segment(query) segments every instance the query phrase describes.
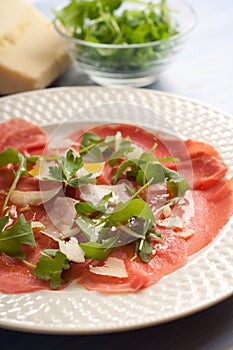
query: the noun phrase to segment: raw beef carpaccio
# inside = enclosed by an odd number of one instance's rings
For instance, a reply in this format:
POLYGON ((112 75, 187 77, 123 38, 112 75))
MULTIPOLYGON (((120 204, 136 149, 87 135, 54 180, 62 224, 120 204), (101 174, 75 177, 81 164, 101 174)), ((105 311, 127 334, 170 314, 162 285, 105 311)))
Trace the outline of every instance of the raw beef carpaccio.
MULTIPOLYGON (((66 287, 73 281, 87 289, 110 293, 133 292, 151 286, 164 276, 178 269, 186 264, 190 256, 209 244, 218 234, 231 217, 233 210, 233 180, 226 177, 228 168, 219 154, 212 146, 200 141, 163 138, 159 133, 154 134, 137 126, 125 124, 103 125, 73 132, 70 137, 73 142, 73 152, 68 161, 62 153, 63 161, 58 157, 48 161, 48 149, 45 158, 42 154, 50 137, 39 127, 20 119, 13 119, 1 124, 0 133, 0 148, 2 155, 9 147, 18 151, 26 158, 27 171, 23 172, 12 190, 12 184, 19 165, 10 163, 0 167, 0 189, 1 217, 8 217, 8 223, 1 228, 0 239, 0 291, 4 293, 19 293, 47 289, 59 290, 66 287), (23 216, 31 225, 36 245, 25 243, 19 246, 25 258, 16 257, 4 250, 3 241, 7 232, 23 216), (60 273, 60 282, 55 285, 50 283, 55 277, 49 269, 46 273, 35 273, 38 261, 45 256, 44 252, 50 250, 57 251, 61 250, 61 242, 67 247, 66 256, 68 264, 60 273), (82 174, 91 180, 77 186, 77 180, 81 175, 80 169, 68 179, 67 170, 70 174, 76 160, 84 154, 83 135, 87 130, 90 136, 87 150, 92 148, 91 139, 100 150, 101 141, 104 145, 102 149, 102 161, 84 164, 82 174), (48 184, 48 190, 54 190, 56 182, 50 173, 42 178, 37 175, 45 161, 51 162, 46 168, 67 166, 61 173, 63 177, 58 183, 64 191, 58 200, 58 193, 45 204, 36 199, 44 183, 48 184), (162 164, 166 168, 164 179, 156 182, 152 176, 148 182, 142 177, 140 181, 140 162, 135 161, 137 154, 139 159, 148 159, 148 164, 162 164), (141 214, 131 214, 130 220, 117 222, 111 212, 122 205, 126 213, 133 201, 140 204, 144 203, 149 216, 154 213, 154 221, 141 214), (67 222, 69 215, 61 215, 60 221, 66 226, 65 233, 52 222, 49 213, 54 212, 54 205, 63 201, 74 206, 70 212, 75 213, 70 226, 67 222), (105 231, 101 229, 89 237, 85 229, 80 224, 79 217, 87 224, 95 222, 108 223, 112 220, 113 227, 106 225, 105 231), (180 180, 184 184, 186 180, 189 185, 180 195, 174 192, 173 184, 180 180), (72 257, 68 248, 70 243, 79 250, 80 261, 72 257), (111 164, 109 156, 111 142, 115 143, 116 161, 111 164), (145 227, 145 223, 151 224, 149 230, 141 233, 137 227, 135 232, 132 221, 139 222, 139 227, 145 227), (127 179, 128 184, 123 194, 114 194, 115 189, 120 190, 127 179), (116 179, 115 175, 122 163, 128 164, 116 179), (135 237, 128 242, 126 237, 129 230, 135 237), (114 239, 121 229, 125 232, 118 240, 114 239), (97 192, 103 194, 99 200, 94 197, 97 192), (115 243, 106 246, 104 239, 115 243), (107 236, 101 241, 101 235, 106 231, 107 236), (6 205, 8 192, 12 192, 6 205), (38 154, 37 160, 29 158, 38 154), (129 158, 135 144, 133 156, 129 158), (133 166, 132 158, 137 166, 133 166), (22 195, 22 203, 18 200, 22 195)), ((54 258, 54 254, 46 257, 50 263, 54 258)), ((123 220, 123 209, 118 220, 123 220)))

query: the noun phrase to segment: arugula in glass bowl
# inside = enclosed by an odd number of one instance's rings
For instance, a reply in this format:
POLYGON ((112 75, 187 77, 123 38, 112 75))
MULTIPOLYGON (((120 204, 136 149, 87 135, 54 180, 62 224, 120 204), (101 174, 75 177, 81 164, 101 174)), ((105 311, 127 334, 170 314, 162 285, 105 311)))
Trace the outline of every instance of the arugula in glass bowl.
POLYGON ((92 80, 102 85, 123 85, 139 87, 148 85, 157 80, 158 76, 171 61, 181 48, 185 38, 195 25, 196 17, 191 7, 180 0, 163 0, 159 1, 135 0, 115 0, 111 1, 101 0, 71 0, 69 4, 59 10, 55 10, 55 16, 54 25, 56 29, 66 42, 75 59, 79 62, 80 67, 89 75, 92 80))

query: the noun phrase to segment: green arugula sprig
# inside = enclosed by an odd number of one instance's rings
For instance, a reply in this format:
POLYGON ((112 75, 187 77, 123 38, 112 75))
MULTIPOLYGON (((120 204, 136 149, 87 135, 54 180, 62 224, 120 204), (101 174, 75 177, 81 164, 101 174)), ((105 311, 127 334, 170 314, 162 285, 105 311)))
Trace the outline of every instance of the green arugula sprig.
POLYGON ((152 250, 152 246, 150 240, 150 235, 151 233, 155 233, 152 229, 152 222, 148 219, 144 221, 143 226, 142 233, 142 237, 136 243, 136 252, 140 255, 141 259, 145 262, 149 262, 152 250))
POLYGON ((18 151, 12 148, 9 148, 4 151, 0 153, 0 167, 2 167, 10 164, 14 165, 18 165, 18 167, 16 171, 14 171, 15 176, 7 195, 4 202, 2 212, 4 212, 6 208, 12 193, 15 189, 19 180, 22 175, 27 173, 26 162, 26 158, 18 151))
POLYGON ((33 269, 32 271, 34 275, 39 277, 47 281, 50 280, 50 285, 52 289, 56 289, 61 283, 65 283, 61 275, 63 271, 70 268, 70 264, 65 255, 58 250, 46 250, 42 253, 45 255, 39 259, 36 265, 33 264, 27 261, 24 253, 20 245, 28 245, 36 248, 36 244, 34 236, 31 225, 31 222, 26 221, 24 216, 25 215, 21 214, 14 224, 6 229, 5 227, 9 221, 9 217, 7 216, 0 218, 0 256, 3 252, 10 257, 15 258, 21 259, 24 264, 33 269))
POLYGON ((11 257, 19 258, 24 260, 26 258, 24 253, 21 248, 22 244, 30 245, 35 247, 36 245, 33 232, 31 226, 31 222, 27 222, 23 214, 21 214, 16 222, 10 227, 4 230, 4 228, 9 221, 9 217, 7 216, 0 218, 0 254, 4 253, 11 257))
POLYGON ((49 281, 50 281, 50 285, 52 289, 55 289, 61 285, 61 283, 66 283, 66 281, 62 278, 62 274, 64 270, 66 270, 70 269, 70 264, 65 254, 58 250, 54 250, 50 249, 51 250, 46 250, 42 252, 44 256, 41 257, 37 263, 33 271, 33 274, 38 277, 44 280, 49 281))
MULTIPOLYGON (((179 173, 166 167, 158 162, 158 158, 154 157, 152 153, 142 153, 139 159, 128 159, 124 161, 120 164, 112 178, 112 183, 116 184, 120 176, 126 171, 125 175, 129 178, 134 178, 137 185, 143 186, 146 182, 151 180, 153 178, 152 184, 166 182, 166 185, 170 188, 172 192, 174 197, 183 195, 184 192, 190 187, 186 179, 182 177, 179 173)), ((165 161, 170 161, 175 160, 171 158, 167 158, 165 159, 159 159, 165 161)))
POLYGON ((98 163, 99 162, 103 162, 107 156, 109 159, 109 165, 114 166, 119 158, 125 157, 127 154, 133 150, 132 144, 130 139, 128 138, 117 140, 117 137, 118 136, 108 136, 104 138, 100 138, 97 134, 90 132, 86 132, 83 136, 80 144, 80 148, 79 152, 85 161, 94 162, 98 163), (116 141, 120 141, 118 143, 117 151, 116 148, 116 141))
POLYGON ((68 186, 75 187, 79 187, 84 185, 90 182, 90 181, 95 182, 95 178, 93 178, 91 173, 83 176, 77 176, 77 172, 83 167, 83 158, 79 156, 75 156, 74 152, 71 148, 66 154, 66 156, 61 156, 60 160, 61 164, 59 165, 49 167, 49 172, 48 176, 43 178, 43 180, 53 182, 57 182, 64 183, 64 192, 68 186))

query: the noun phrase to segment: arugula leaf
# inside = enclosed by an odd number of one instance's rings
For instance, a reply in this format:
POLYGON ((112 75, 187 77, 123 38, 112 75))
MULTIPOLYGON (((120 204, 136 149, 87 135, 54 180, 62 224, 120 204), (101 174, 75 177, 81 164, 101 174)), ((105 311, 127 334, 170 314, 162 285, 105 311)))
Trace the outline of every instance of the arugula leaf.
POLYGON ((117 140, 117 136, 108 136, 101 139, 98 135, 94 133, 86 132, 84 134, 80 144, 80 154, 84 156, 84 160, 91 162, 102 162, 104 158, 106 153, 110 157, 108 162, 111 167, 115 165, 118 159, 126 156, 130 152, 134 149, 132 146, 130 138, 121 139, 118 146, 115 152, 115 145, 117 140))
POLYGON ((8 222, 9 221, 9 217, 7 216, 3 216, 5 217, 0 218, 0 231, 4 231, 3 230, 5 226, 8 222))
POLYGON ((80 148, 79 153, 83 156, 85 161, 97 163, 103 161, 106 152, 110 153, 114 150, 114 146, 116 138, 115 136, 108 136, 104 138, 100 138, 97 134, 88 132, 84 133, 84 134, 80 144, 80 148))
POLYGON ((150 164, 147 163, 143 164, 142 164, 136 178, 136 183, 139 185, 144 185, 145 182, 149 181, 153 178, 152 184, 165 182, 163 181, 165 180, 165 176, 162 165, 161 164, 155 163, 150 164))
POLYGON ((158 183, 166 181, 167 186, 171 189, 174 196, 181 195, 190 187, 186 179, 181 176, 178 172, 172 170, 157 162, 157 158, 156 158, 150 153, 143 153, 139 159, 128 159, 122 162, 114 174, 112 178, 112 183, 116 184, 120 176, 127 170, 126 175, 129 177, 134 177, 137 184, 143 186, 147 182, 153 179, 152 184, 158 183))
POLYGON ((21 170, 26 171, 26 166, 25 157, 18 151, 12 148, 7 148, 5 151, 1 152, 0 153, 0 167, 10 164, 14 164, 14 165, 19 163, 24 165, 24 169, 21 170))
POLYGON ((38 160, 39 162, 40 156, 35 156, 37 155, 34 156, 26 157, 26 162, 29 163, 36 163, 38 160))
POLYGON ((167 181, 167 185, 172 191, 174 196, 177 197, 178 195, 181 196, 186 190, 190 188, 190 186, 186 179, 181 176, 178 172, 171 170, 161 165, 163 169, 165 176, 169 181, 167 181))
POLYGON ((112 197, 112 192, 111 192, 108 194, 103 196, 103 197, 99 202, 99 203, 94 205, 90 202, 79 202, 75 204, 75 208, 78 214, 85 215, 87 215, 95 213, 105 213, 107 209, 107 205, 112 197))
MULTIPOLYGON (((85 162, 90 163, 102 163, 103 161, 103 153, 100 147, 95 145, 93 146, 91 146, 87 149, 89 149, 88 153, 86 150, 85 152, 85 154, 83 158, 85 162)), ((84 153, 81 153, 82 156, 84 153)))
POLYGON ((83 167, 83 161, 82 157, 77 156, 76 157, 74 153, 71 149, 67 152, 65 158, 63 155, 61 158, 61 165, 58 165, 53 167, 49 167, 49 173, 48 177, 44 177, 43 180, 47 181, 56 182, 60 182, 65 184, 65 190, 68 185, 72 187, 79 187, 86 184, 90 182, 90 181, 95 182, 96 180, 97 179, 93 178, 91 173, 83 176, 80 176, 76 177, 76 173, 83 167))
POLYGON ((58 250, 54 257, 54 253, 52 253, 52 257, 48 256, 44 256, 40 258, 37 264, 35 269, 33 270, 33 274, 38 277, 47 281, 51 280, 50 281, 50 285, 52 289, 55 289, 61 285, 61 283, 65 283, 64 279, 62 279, 61 275, 64 270, 68 270, 70 268, 70 264, 65 254, 64 254, 58 250))
POLYGON ((0 253, 4 252, 6 254, 11 257, 17 257, 15 258, 25 259, 25 255, 20 247, 22 244, 31 245, 35 247, 36 245, 33 232, 31 226, 31 222, 26 221, 23 214, 21 214, 15 224, 9 228, 3 230, 3 228, 7 223, 9 219, 8 217, 4 217, 0 219, 0 226, 1 230, 0 235, 0 253))
POLYGON ((141 240, 136 243, 136 252, 139 253, 139 254, 141 258, 144 262, 149 262, 151 258, 152 247, 151 244, 149 235, 150 235, 152 227, 152 222, 148 219, 144 221, 144 225, 143 229, 142 236, 141 240))
POLYGON ((108 162, 111 167, 115 166, 119 158, 121 158, 125 157, 128 153, 133 151, 134 147, 133 149, 131 141, 128 137, 127 139, 122 139, 117 150, 112 154, 108 162))
POLYGON ((10 164, 17 165, 18 163, 18 168, 15 172, 15 177, 13 182, 9 190, 4 202, 2 211, 4 211, 6 208, 11 195, 15 188, 22 174, 26 173, 27 172, 26 163, 26 158, 18 151, 12 148, 8 148, 8 149, 2 152, 0 152, 0 167, 10 164))
POLYGON ((85 154, 87 151, 101 142, 102 142, 103 138, 102 140, 97 134, 90 132, 85 132, 82 137, 82 140, 81 140, 79 153, 81 154, 85 154))
POLYGON ((55 256, 58 251, 58 249, 45 249, 41 252, 42 254, 42 255, 50 257, 55 257, 55 256))
POLYGON ((75 222, 81 230, 84 235, 87 239, 88 241, 95 242, 98 240, 99 234, 99 233, 95 226, 95 222, 87 216, 83 215, 79 215, 75 222))
POLYGON ((149 239, 145 239, 143 244, 141 250, 139 250, 140 241, 136 242, 136 251, 140 256, 143 262, 148 262, 152 259, 151 258, 152 247, 149 239))
POLYGON ((89 183, 90 182, 94 183, 96 182, 96 178, 92 177, 93 174, 91 173, 88 174, 83 176, 79 176, 75 178, 72 178, 67 181, 67 185, 71 186, 72 187, 76 187, 74 188, 80 187, 89 183))
POLYGON ((45 180, 53 182, 62 182, 66 180, 64 178, 63 175, 62 167, 60 166, 56 166, 52 167, 49 167, 49 177, 44 177, 43 180, 45 180))
POLYGON ((132 168, 136 171, 133 172, 136 174, 138 170, 138 159, 129 159, 131 160, 126 160, 121 163, 112 177, 112 184, 115 185, 120 176, 126 169, 131 167, 132 168))
POLYGON ((78 202, 77 204, 76 202, 75 208, 78 214, 86 215, 98 212, 105 212, 106 210, 105 206, 101 204, 97 205, 94 206, 92 203, 88 202, 78 202))
POLYGON ((123 224, 128 222, 131 218, 135 217, 139 217, 144 219, 147 220, 147 219, 151 220, 151 222, 155 223, 155 219, 153 213, 150 208, 149 206, 143 199, 139 198, 134 198, 125 203, 119 202, 121 203, 117 204, 114 210, 111 214, 109 214, 106 220, 107 220, 113 225, 119 225, 119 223, 123 224))
POLYGON ((85 257, 88 258, 101 261, 102 260, 104 260, 108 255, 112 253, 113 249, 114 248, 106 248, 103 244, 95 242, 88 242, 84 243, 80 243, 80 247, 85 251, 85 257))
POLYGON ((81 157, 77 156, 75 156, 73 150, 70 149, 66 154, 66 157, 62 157, 62 164, 63 172, 66 178, 69 179, 74 176, 79 169, 83 166, 83 161, 81 157))

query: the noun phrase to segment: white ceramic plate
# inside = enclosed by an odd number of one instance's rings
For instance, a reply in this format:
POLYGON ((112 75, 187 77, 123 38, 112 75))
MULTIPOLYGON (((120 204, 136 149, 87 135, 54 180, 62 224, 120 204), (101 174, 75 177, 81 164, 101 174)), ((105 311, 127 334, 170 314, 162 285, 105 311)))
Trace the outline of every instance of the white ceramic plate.
MULTIPOLYGON (((224 299, 233 294, 233 224, 231 220, 225 227, 214 242, 190 259, 187 265, 175 272, 161 279, 156 285, 134 294, 107 295, 72 287, 60 292, 48 291, 12 295, 0 294, 0 326, 5 328, 36 332, 70 334, 78 334, 108 332, 127 330, 162 323, 188 315, 208 307, 224 299)), ((1 121, 17 116, 44 126, 50 124, 59 123, 88 108, 106 103, 107 112, 104 119, 105 122, 113 122, 112 116, 115 112, 115 106, 112 102, 117 102, 143 106, 152 110, 167 120, 169 124, 174 126, 176 132, 186 137, 209 142, 217 148, 230 168, 230 175, 233 175, 233 139, 232 135, 233 125, 233 119, 219 111, 212 108, 181 97, 151 90, 133 89, 109 89, 97 87, 75 87, 50 89, 14 95, 0 99, 0 117, 1 121)), ((148 127, 154 127, 153 112, 143 116, 139 113, 125 117, 123 112, 114 121, 130 122, 148 127)), ((98 114, 81 112, 82 122, 90 121, 90 117, 98 121, 98 114)), ((99 122, 103 122, 102 116, 99 122)))

